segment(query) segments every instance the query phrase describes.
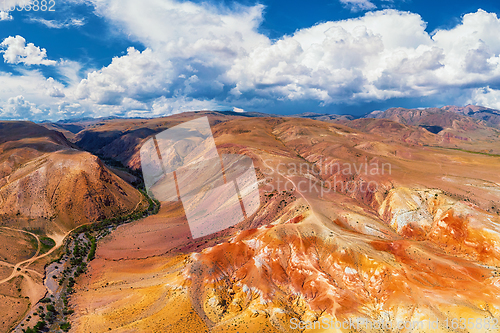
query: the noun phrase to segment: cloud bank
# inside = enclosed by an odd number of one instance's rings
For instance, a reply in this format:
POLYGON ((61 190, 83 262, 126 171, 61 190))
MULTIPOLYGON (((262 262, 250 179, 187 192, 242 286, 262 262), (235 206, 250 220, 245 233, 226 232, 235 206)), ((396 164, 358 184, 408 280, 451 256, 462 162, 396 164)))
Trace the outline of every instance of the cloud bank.
MULTIPOLYGON (((109 65, 77 79, 73 71, 71 83, 64 85, 52 79, 43 77, 35 68, 22 76, 37 78, 37 84, 46 88, 28 97, 23 91, 13 96, 0 91, 0 117, 15 114, 22 116, 61 118, 79 115, 98 116, 153 116, 198 109, 230 109, 234 107, 271 112, 275 102, 290 103, 310 101, 322 106, 359 104, 405 98, 427 98, 444 95, 449 104, 470 102, 500 108, 500 38, 500 21, 496 15, 482 10, 464 15, 460 23, 452 29, 427 32, 425 22, 418 14, 393 10, 369 12, 359 18, 321 23, 273 41, 258 31, 265 10, 262 5, 225 7, 168 0, 146 0, 139 2, 131 0, 92 0, 95 11, 125 35, 146 47, 141 51, 130 46, 124 55, 113 58, 109 65), (35 105, 20 112, 8 111, 9 98, 23 96, 35 105)), ((45 50, 28 43, 20 36, 6 38, 2 43, 5 63, 16 65, 50 65, 62 73, 71 72, 70 65, 48 59, 45 50)), ((345 1, 350 5, 369 6, 369 1, 345 1)), ((8 80, 21 80, 17 77, 3 75, 8 80)))

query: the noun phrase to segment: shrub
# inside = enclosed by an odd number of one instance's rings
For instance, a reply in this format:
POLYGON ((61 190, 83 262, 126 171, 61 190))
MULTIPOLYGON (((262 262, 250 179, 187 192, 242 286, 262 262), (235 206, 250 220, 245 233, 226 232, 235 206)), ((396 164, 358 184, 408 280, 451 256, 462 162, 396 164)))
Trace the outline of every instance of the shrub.
POLYGON ((69 308, 64 308, 63 310, 63 314, 66 315, 70 315, 74 313, 74 310, 68 309, 69 308))
POLYGON ((94 237, 92 237, 90 238, 91 242, 91 246, 90 250, 88 254, 87 261, 90 261, 94 259, 95 258, 96 246, 96 241, 94 237))
POLYGON ((35 332, 38 331, 39 331, 43 330, 46 326, 46 322, 43 320, 39 320, 41 321, 38 321, 36 325, 34 327, 35 332))
POLYGON ((64 322, 60 324, 60 328, 65 332, 68 332, 71 328, 71 324, 68 322, 64 322))

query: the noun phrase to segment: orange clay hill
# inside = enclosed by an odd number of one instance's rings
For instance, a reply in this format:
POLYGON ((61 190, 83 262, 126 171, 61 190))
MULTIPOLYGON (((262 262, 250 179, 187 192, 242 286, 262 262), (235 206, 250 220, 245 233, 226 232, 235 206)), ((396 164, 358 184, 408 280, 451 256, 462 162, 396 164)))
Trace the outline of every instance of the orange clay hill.
POLYGON ((47 293, 44 285, 45 265, 60 256, 63 251, 63 242, 69 231, 80 225, 94 222, 106 218, 127 214, 137 209, 143 209, 147 205, 141 193, 110 171, 96 156, 80 150, 74 145, 67 141, 64 135, 30 122, 0 122, 0 314, 0 332, 7 332, 47 293))
MULTIPOLYGON (((398 321, 415 322, 413 329, 385 329, 396 332, 429 332, 428 326, 418 327, 418 323, 438 322, 431 332, 498 332, 493 319, 500 317, 500 156, 451 149, 441 136, 421 127, 382 119, 327 121, 281 117, 248 117, 199 112, 152 120, 129 120, 126 130, 115 121, 105 121, 98 127, 76 134, 84 140, 105 136, 105 127, 120 132, 112 142, 131 142, 113 153, 127 163, 136 165, 136 153, 145 138, 127 141, 123 133, 139 133, 157 126, 208 115, 219 153, 245 154, 253 159, 260 182, 261 209, 237 226, 199 239, 192 239, 181 203, 164 202, 159 214, 122 226, 101 241, 87 274, 79 277, 70 302, 75 311, 71 318, 75 332, 382 332, 379 328, 368 325, 345 329, 313 329, 312 325, 300 327, 294 323, 319 320, 324 323, 360 318, 397 325, 398 321), (457 323, 475 322, 474 329, 450 328, 454 318, 457 323)), ((482 141, 467 143, 479 152, 482 141)), ((489 138, 491 146, 500 147, 498 138, 489 138)))

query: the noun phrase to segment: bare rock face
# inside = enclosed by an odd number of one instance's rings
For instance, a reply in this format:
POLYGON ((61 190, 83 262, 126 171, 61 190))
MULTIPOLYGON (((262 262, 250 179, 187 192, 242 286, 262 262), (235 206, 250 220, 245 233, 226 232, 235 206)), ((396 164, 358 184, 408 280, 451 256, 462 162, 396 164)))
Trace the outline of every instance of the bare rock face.
POLYGON ((435 203, 432 201, 436 200, 435 195, 440 191, 424 190, 411 190, 407 188, 399 188, 391 190, 379 209, 379 213, 390 225, 398 234, 417 238, 425 236, 432 226, 434 221, 433 210, 435 203))

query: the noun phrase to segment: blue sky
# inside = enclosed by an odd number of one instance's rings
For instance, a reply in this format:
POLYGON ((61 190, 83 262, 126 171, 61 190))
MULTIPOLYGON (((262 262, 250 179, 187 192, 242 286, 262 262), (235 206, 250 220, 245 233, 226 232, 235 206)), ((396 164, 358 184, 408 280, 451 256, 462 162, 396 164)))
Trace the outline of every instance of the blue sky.
POLYGON ((56 120, 92 116, 152 117, 199 109, 256 111, 283 114, 309 112, 362 114, 395 106, 421 107, 474 104, 500 109, 500 6, 497 1, 438 1, 362 0, 300 1, 269 0, 261 2, 245 0, 239 2, 219 0, 207 1, 145 0, 72 0, 47 2, 46 11, 29 9, 28 0, 0 0, 0 71, 0 119, 56 120))

